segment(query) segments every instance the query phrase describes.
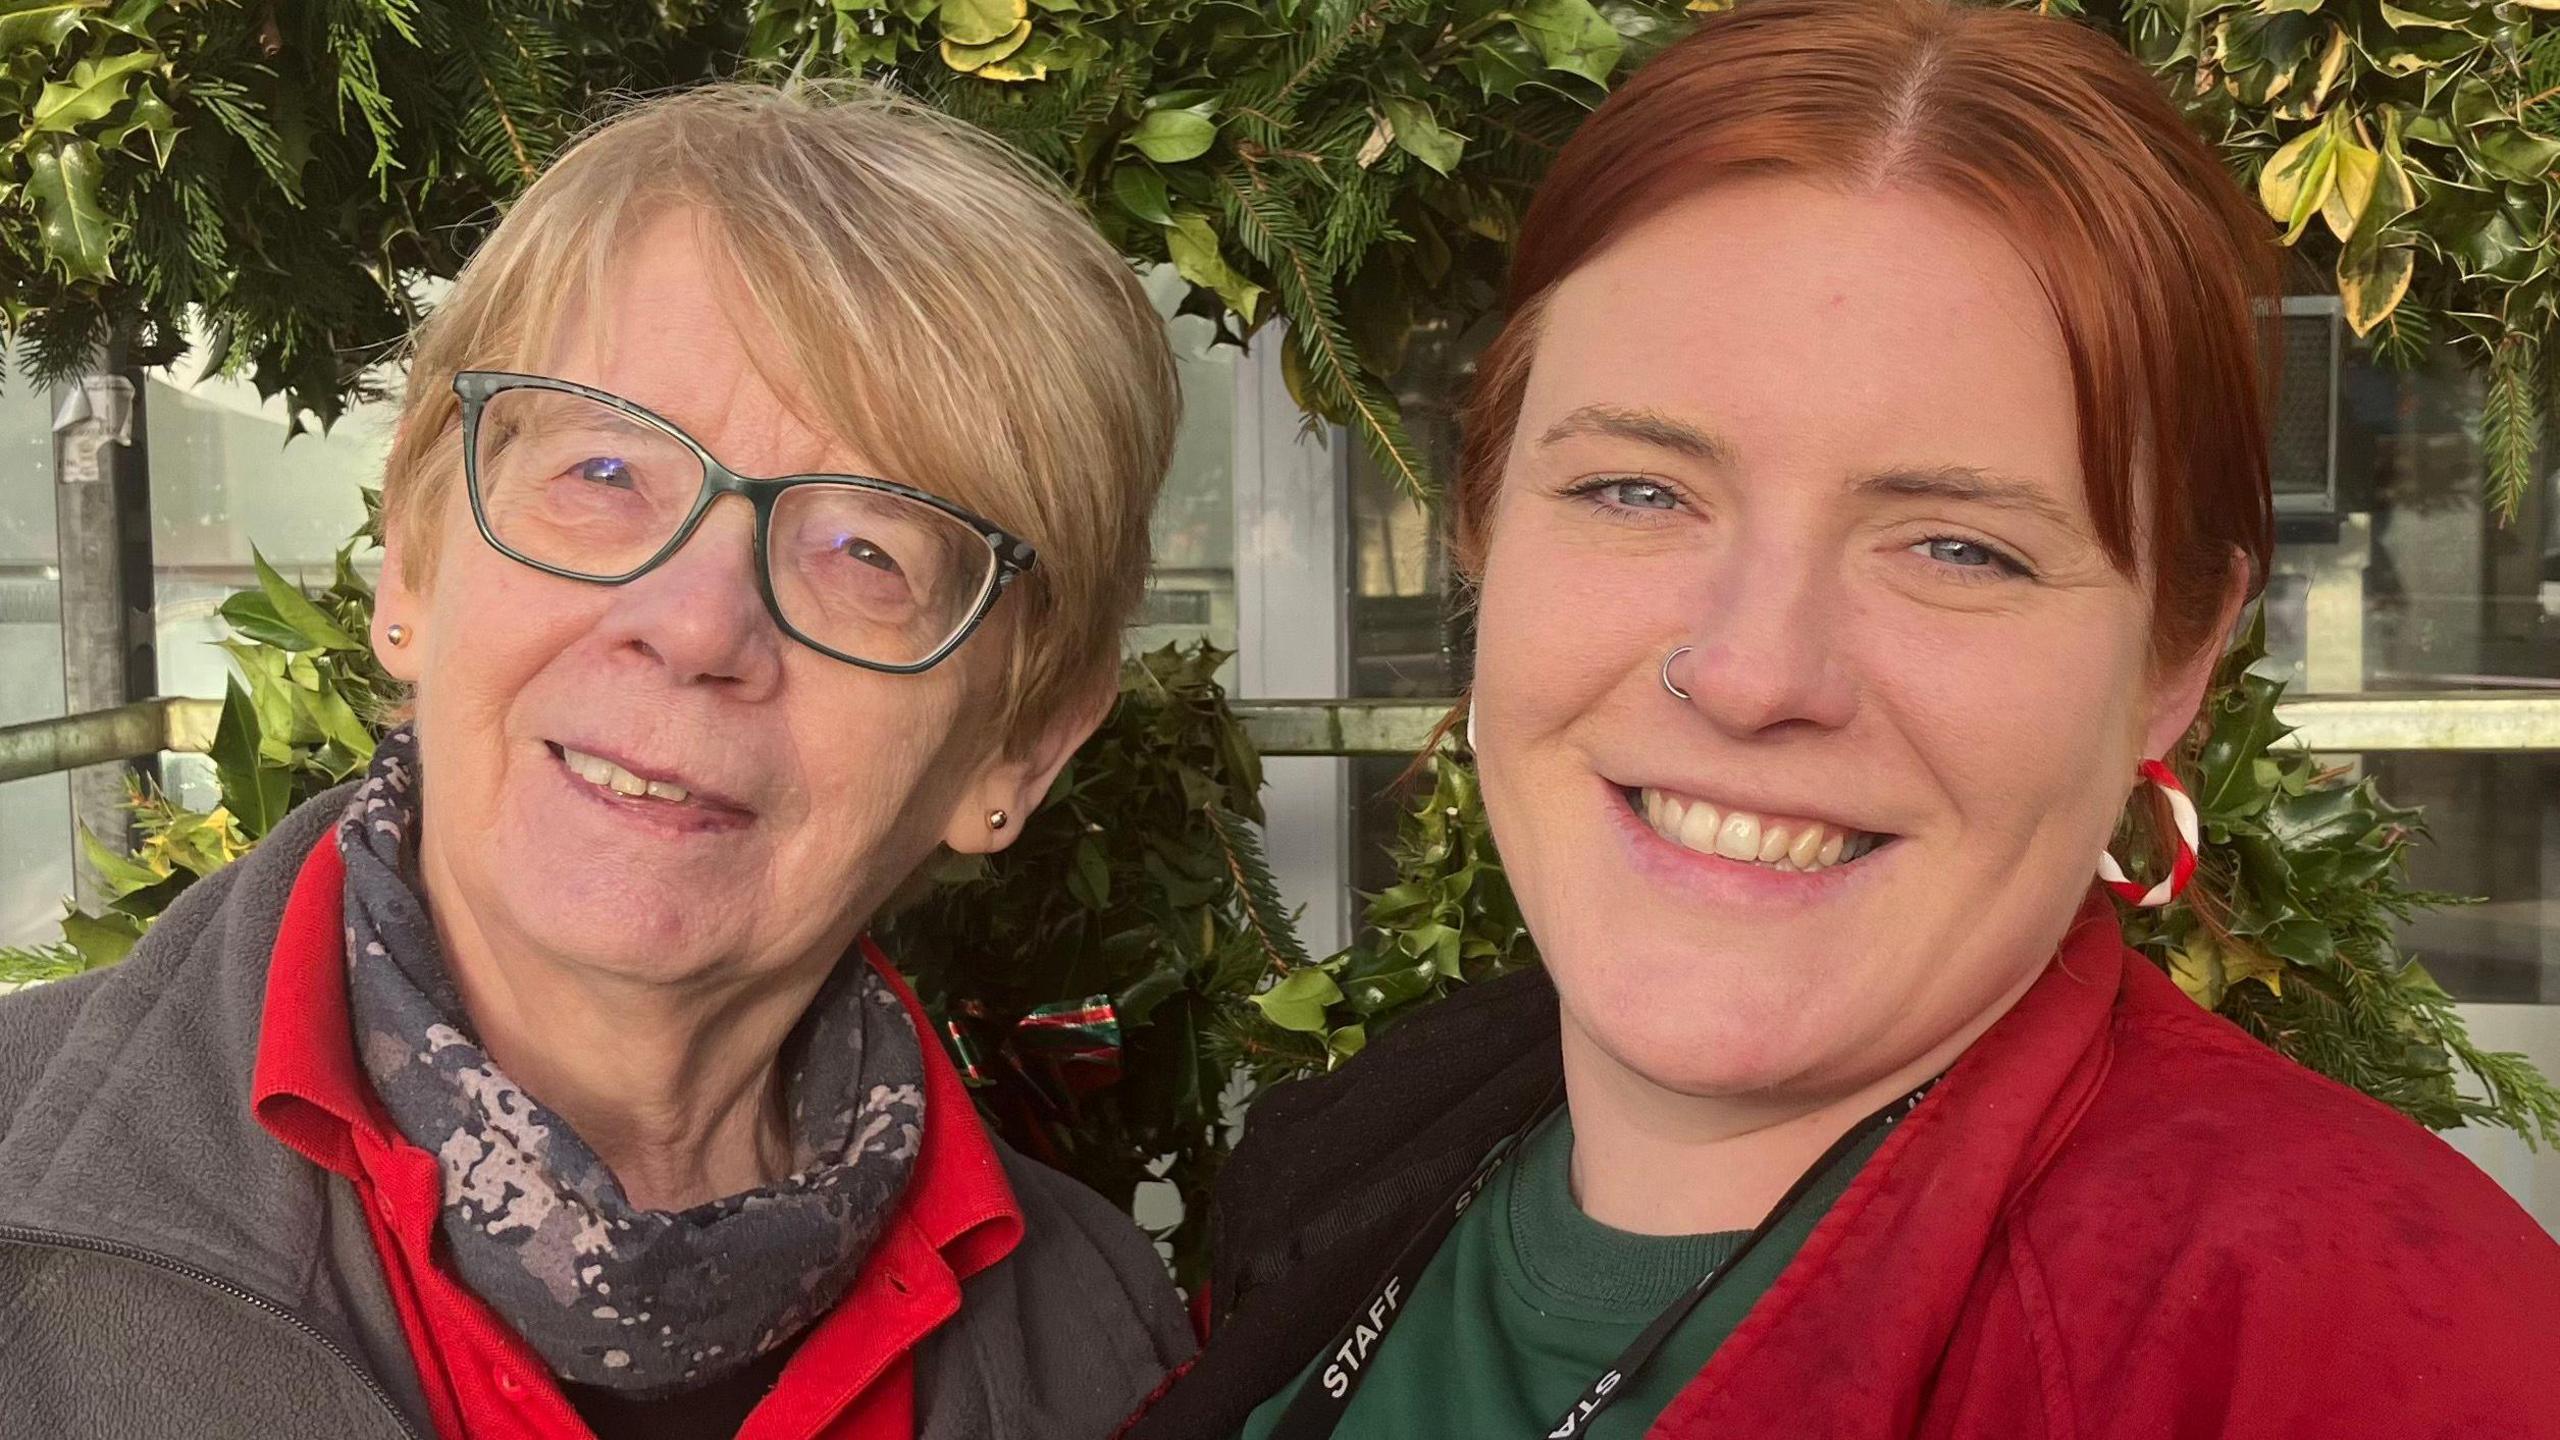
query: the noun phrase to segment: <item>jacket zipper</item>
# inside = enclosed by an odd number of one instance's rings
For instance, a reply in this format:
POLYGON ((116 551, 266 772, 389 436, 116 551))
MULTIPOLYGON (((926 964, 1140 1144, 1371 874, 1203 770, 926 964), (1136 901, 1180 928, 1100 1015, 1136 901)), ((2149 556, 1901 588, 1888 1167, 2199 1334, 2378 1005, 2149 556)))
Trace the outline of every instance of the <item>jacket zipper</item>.
POLYGON ((195 1267, 140 1248, 87 1237, 15 1226, 0 1225, 0 1241, 95 1253, 151 1266, 200 1284, 282 1320, 317 1343, 358 1378, 406 1440, 420 1440, 388 1391, 343 1348, 315 1325, 285 1307, 254 1292, 195 1267))

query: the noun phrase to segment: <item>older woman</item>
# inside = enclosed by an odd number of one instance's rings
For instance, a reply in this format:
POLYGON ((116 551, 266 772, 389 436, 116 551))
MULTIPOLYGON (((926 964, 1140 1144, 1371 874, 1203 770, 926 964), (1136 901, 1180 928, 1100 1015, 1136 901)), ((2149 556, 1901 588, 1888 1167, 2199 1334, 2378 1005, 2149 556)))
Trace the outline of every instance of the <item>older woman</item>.
POLYGON ((718 87, 647 105, 577 145, 506 217, 421 333, 384 486, 386 557, 373 642, 416 703, 359 788, 322 796, 174 908, 122 967, 0 1006, 0 1436, 1071 1438, 1105 1432, 1189 1347, 1181 1312, 1152 1247, 1102 1201, 994 1143, 866 926, 885 899, 935 852, 1001 849, 1108 705, 1179 403, 1158 320, 1125 266, 1064 198, 964 129, 882 96, 718 87))
POLYGON ((2095 34, 2031 14, 1904 0, 1767 0, 1711 19, 1607 102, 1564 151, 1524 225, 1509 324, 1482 364, 1456 507, 1462 553, 1482 586, 1474 712, 1487 813, 1547 972, 1484 986, 1384 1037, 1337 1076, 1270 1097, 1221 1183, 1215 1329, 1204 1357, 1135 1427, 1132 1440, 1489 1437, 2549 1436, 2560 1433, 2560 1249, 2468 1163, 2391 1110, 2301 1069, 2191 1003, 2124 942, 2094 877, 2120 812, 2190 727, 2224 635, 2267 563, 2271 527, 2255 321, 2270 271, 2267 226, 2131 60, 2095 34))

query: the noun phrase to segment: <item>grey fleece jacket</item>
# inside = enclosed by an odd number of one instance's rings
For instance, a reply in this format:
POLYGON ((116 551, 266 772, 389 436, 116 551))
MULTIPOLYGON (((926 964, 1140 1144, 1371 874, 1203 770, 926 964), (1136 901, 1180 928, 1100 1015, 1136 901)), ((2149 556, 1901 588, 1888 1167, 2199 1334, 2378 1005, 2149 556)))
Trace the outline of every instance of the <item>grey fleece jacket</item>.
MULTIPOLYGON (((0 998, 0 1440, 186 1436, 278 1440, 431 1440, 433 1424, 353 1186, 274 1141, 249 1110, 270 951, 299 865, 344 806, 344 790, 302 806, 248 857, 191 888, 119 967, 0 998)), ((963 1284, 961 1310, 919 1348, 916 1399, 920 1440, 1084 1440, 1107 1436, 1193 1344, 1177 1298, 1146 1239, 1108 1203, 1052 1170, 1002 1152, 1026 1225, 1015 1253, 963 1284)))

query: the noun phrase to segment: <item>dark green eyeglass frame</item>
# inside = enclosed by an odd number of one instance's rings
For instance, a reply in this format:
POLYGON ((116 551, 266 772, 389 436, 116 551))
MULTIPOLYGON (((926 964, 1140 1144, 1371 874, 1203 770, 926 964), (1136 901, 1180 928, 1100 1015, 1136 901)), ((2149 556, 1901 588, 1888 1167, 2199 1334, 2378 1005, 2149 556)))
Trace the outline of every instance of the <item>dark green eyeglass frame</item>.
POLYGON ((536 570, 567 579, 607 585, 627 584, 657 568, 681 549, 719 496, 736 493, 753 507, 757 583, 766 608, 776 625, 795 641, 839 661, 882 673, 915 674, 941 663, 976 630, 1006 587, 1037 564, 1035 547, 980 516, 941 497, 885 479, 851 474, 813 474, 768 478, 745 477, 727 467, 680 427, 642 406, 606 391, 550 377, 490 370, 464 370, 454 375, 453 388, 461 403, 466 482, 475 523, 484 540, 507 557, 536 570), (609 407, 662 432, 684 445, 701 463, 704 479, 700 493, 668 542, 636 567, 617 575, 593 575, 536 560, 506 544, 494 531, 483 503, 478 467, 477 432, 486 403, 500 393, 518 389, 541 389, 577 396, 609 407), (892 495, 930 506, 967 526, 984 540, 994 556, 991 574, 970 612, 947 640, 923 659, 902 664, 861 657, 830 647, 800 630, 782 610, 772 587, 769 553, 770 523, 780 496, 790 489, 815 484, 846 486, 892 495))

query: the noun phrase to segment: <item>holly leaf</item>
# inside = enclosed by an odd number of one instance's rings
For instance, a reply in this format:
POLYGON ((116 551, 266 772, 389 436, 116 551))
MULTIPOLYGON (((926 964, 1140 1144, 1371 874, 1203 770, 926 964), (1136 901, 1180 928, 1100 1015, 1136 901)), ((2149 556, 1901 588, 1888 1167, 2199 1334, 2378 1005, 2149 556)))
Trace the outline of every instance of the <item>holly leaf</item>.
POLYGON ((1624 50, 1624 40, 1606 18, 1587 0, 1531 0, 1511 10, 1515 25, 1536 47, 1548 69, 1569 72, 1605 86, 1624 50))
POLYGON ((158 63, 161 57, 155 52, 146 50, 78 61, 68 82, 48 82, 43 88, 33 109, 29 130, 34 133, 67 132, 101 119, 126 98, 134 75, 158 63))
POLYGON ((100 174, 97 147, 90 142, 64 140, 36 149, 29 157, 31 171, 27 189, 37 202, 40 232, 45 251, 74 280, 103 280, 112 276, 109 248, 110 226, 98 199, 100 174))
POLYGON ((86 13, 103 8, 106 0, 37 0, 33 3, 0 4, 0 54, 57 53, 68 38, 79 31, 86 13))
POLYGON ((62 925, 65 941, 78 951, 87 968, 94 969, 117 963, 126 958, 141 936, 143 927, 139 921, 121 915, 93 916, 75 910, 64 918, 62 925))
POLYGON ((1282 1029, 1311 1034, 1326 1032, 1326 1007, 1343 999, 1342 991, 1331 975, 1318 966, 1307 966, 1292 971, 1277 984, 1249 998, 1271 1023, 1282 1029))
POLYGON ((1463 153, 1466 138, 1441 126, 1428 107, 1417 101, 1400 97, 1386 100, 1383 107, 1393 143, 1443 176, 1453 173, 1463 153))

